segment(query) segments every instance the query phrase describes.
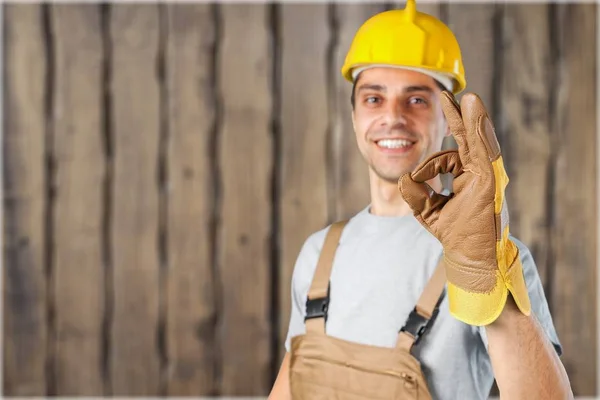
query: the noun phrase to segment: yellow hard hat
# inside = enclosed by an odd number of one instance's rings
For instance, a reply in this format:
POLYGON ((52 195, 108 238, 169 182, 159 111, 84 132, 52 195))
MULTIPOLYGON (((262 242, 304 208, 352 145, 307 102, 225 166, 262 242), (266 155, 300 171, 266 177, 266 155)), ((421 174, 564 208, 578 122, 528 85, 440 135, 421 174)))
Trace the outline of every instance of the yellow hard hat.
POLYGON ((345 79, 353 83, 356 72, 366 67, 375 65, 394 66, 419 70, 430 75, 439 77, 452 85, 451 91, 456 94, 465 89, 466 82, 460 47, 454 34, 443 22, 433 16, 416 11, 415 0, 408 0, 405 9, 399 10, 390 10, 377 14, 370 18, 360 27, 355 36, 346 57, 341 72, 345 79))

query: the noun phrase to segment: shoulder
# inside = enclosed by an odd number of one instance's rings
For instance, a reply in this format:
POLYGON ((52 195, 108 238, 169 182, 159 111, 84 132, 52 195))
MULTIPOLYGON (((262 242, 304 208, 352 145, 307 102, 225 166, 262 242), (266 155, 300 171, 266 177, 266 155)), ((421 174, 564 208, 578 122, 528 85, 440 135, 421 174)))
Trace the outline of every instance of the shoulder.
POLYGON ((299 258, 308 259, 305 261, 312 261, 316 262, 323 247, 328 234, 335 223, 346 222, 340 237, 339 244, 343 245, 356 229, 358 222, 358 218, 364 211, 364 210, 345 221, 340 221, 329 224, 323 228, 310 234, 305 240, 300 251, 299 258))
MULTIPOLYGON (((317 264, 327 236, 334 223, 332 223, 319 230, 312 233, 306 238, 302 245, 297 258, 292 277, 294 291, 298 291, 299 293, 303 293, 307 290, 316 269, 317 264)), ((344 244, 354 228, 356 224, 356 218, 362 211, 347 220, 339 241, 340 247, 344 244)))
POLYGON ((322 249, 327 235, 333 223, 323 228, 310 234, 305 240, 300 250, 298 258, 297 266, 298 268, 298 264, 304 265, 307 264, 315 264, 322 249))

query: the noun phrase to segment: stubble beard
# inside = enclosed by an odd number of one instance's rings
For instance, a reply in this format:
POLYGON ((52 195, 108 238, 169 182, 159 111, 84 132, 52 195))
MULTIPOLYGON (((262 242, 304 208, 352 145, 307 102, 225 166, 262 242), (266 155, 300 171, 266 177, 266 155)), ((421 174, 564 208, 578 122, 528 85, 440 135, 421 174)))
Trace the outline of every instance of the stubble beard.
POLYGON ((388 172, 384 171, 377 167, 374 163, 370 163, 370 168, 377 177, 388 183, 396 185, 401 177, 408 172, 412 172, 417 165, 415 165, 411 168, 405 168, 398 172, 388 172))

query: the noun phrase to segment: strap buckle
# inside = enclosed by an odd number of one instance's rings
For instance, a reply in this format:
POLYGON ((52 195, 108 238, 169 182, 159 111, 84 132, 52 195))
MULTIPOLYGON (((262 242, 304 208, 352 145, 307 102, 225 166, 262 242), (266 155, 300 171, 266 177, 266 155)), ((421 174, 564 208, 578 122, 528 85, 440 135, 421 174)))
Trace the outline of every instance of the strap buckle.
POLYGON ((305 321, 309 319, 320 318, 324 318, 325 321, 327 321, 328 312, 330 297, 330 286, 328 286, 327 295, 326 297, 317 298, 313 299, 307 299, 306 304, 306 312, 305 321))
POLYGON ((416 307, 412 310, 407 319, 405 325, 401 328, 400 332, 406 332, 413 336, 415 345, 419 342, 422 336, 428 331, 439 312, 439 308, 436 306, 433 311, 431 318, 427 318, 418 313, 416 307))

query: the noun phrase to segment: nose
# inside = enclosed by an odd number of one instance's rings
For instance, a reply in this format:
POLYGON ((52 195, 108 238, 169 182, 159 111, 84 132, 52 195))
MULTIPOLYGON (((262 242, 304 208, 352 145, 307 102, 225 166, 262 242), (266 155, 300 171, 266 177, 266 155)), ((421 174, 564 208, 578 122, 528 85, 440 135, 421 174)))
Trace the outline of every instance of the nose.
POLYGON ((400 128, 406 126, 407 122, 405 111, 402 106, 400 102, 396 100, 391 100, 387 102, 387 106, 384 112, 383 118, 381 120, 381 127, 385 127, 391 129, 400 128))

